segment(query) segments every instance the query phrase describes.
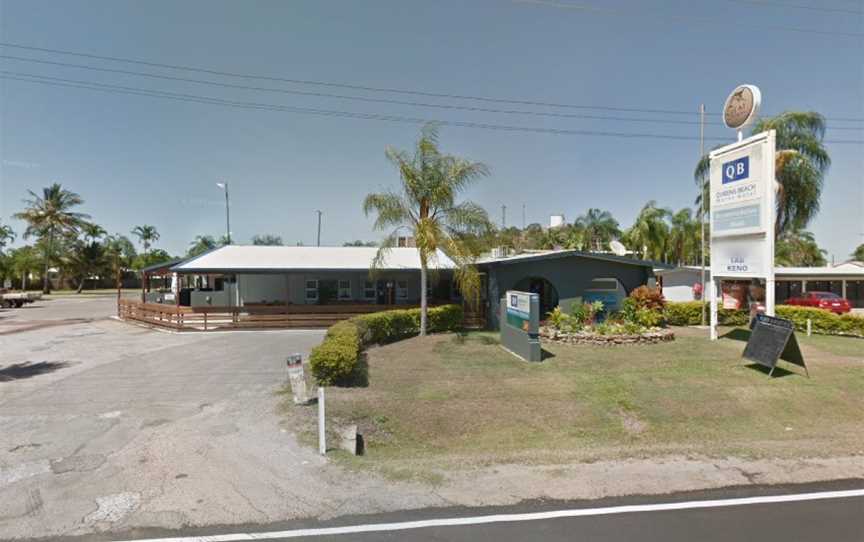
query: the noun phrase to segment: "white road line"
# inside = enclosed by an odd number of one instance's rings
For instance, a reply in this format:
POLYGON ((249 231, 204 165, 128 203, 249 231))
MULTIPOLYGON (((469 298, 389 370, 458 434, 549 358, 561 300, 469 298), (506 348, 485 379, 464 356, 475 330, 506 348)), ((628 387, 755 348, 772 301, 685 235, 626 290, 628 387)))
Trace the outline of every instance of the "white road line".
POLYGON ((864 497, 864 489, 851 490, 711 500, 607 507, 580 509, 570 509, 531 513, 490 515, 469 517, 461 517, 387 523, 301 529, 282 531, 177 537, 126 540, 114 542, 235 542, 240 541, 341 535, 376 532, 396 531, 435 527, 459 526, 593 516, 648 512, 755 505, 857 497, 864 497))

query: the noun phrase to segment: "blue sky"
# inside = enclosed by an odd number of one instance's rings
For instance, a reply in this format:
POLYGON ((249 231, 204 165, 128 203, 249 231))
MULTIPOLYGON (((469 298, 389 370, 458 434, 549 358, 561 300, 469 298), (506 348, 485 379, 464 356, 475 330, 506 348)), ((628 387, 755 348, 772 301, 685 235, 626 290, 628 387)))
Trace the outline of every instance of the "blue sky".
MULTIPOLYGON (((490 0, 470 2, 339 1, 277 2, 0 1, 0 41, 56 49, 269 76, 454 94, 609 107, 695 111, 701 101, 716 114, 731 88, 746 81, 761 86, 765 113, 813 109, 830 118, 864 119, 864 17, 847 11, 864 10, 862 3, 850 0, 751 2, 745 0, 606 2, 591 0, 537 4, 490 0), (783 8, 783 3, 820 9, 783 8)), ((230 182, 233 238, 244 243, 255 233, 276 233, 288 243, 314 244, 317 208, 324 212, 322 244, 379 238, 359 206, 366 193, 395 186, 399 176, 383 156, 386 145, 409 148, 418 134, 418 125, 189 103, 0 79, 0 217, 20 232, 24 226, 11 219, 27 192, 56 181, 84 196, 86 211, 110 231, 126 233, 137 224, 154 224, 162 234, 159 247, 182 254, 195 234, 224 234, 224 206, 216 181, 230 182)), ((500 221, 501 205, 508 206, 508 224, 521 225, 523 203, 529 222, 547 223, 549 214, 564 213, 569 221, 590 207, 608 209, 626 227, 648 199, 676 209, 692 204, 696 191, 692 176, 699 141, 530 133, 444 126, 440 135, 444 150, 487 163, 493 172, 467 193, 500 221)), ((696 138, 696 125, 531 116, 438 109, 215 87, 1 59, 2 70, 250 102, 455 121, 589 131, 666 134, 696 138)), ((834 163, 826 179, 821 212, 810 227, 820 244, 840 261, 864 240, 864 144, 827 144, 834 163)), ((228 78, 0 47, 0 54, 257 86, 445 104, 648 119, 695 121, 689 116, 507 105, 228 78)), ((864 122, 830 121, 827 140, 864 140, 864 122)), ((730 130, 711 125, 707 137, 733 139, 730 130)))

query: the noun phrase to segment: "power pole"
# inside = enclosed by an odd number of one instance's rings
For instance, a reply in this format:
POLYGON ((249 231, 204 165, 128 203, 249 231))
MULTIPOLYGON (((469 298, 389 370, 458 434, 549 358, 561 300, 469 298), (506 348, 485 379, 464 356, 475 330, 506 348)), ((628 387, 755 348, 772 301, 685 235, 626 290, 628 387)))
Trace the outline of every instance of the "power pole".
POLYGON ((502 230, 506 229, 506 205, 502 205, 502 230))
POLYGON ((316 210, 317 216, 317 237, 316 246, 320 247, 321 245, 321 223, 322 211, 318 210, 316 210))
POLYGON ((527 204, 523 203, 522 208, 522 229, 524 230, 526 227, 526 205, 527 204))
MULTIPOLYGON (((705 279, 706 273, 705 260, 705 250, 706 246, 705 237, 705 193, 704 186, 701 182, 699 187, 701 208, 700 212, 701 234, 701 288, 702 292, 701 297, 701 326, 706 325, 706 311, 705 298, 706 294, 705 287, 705 279)), ((704 156, 704 133, 705 111, 705 105, 701 103, 699 108, 700 120, 700 149, 699 160, 701 161, 704 156)))

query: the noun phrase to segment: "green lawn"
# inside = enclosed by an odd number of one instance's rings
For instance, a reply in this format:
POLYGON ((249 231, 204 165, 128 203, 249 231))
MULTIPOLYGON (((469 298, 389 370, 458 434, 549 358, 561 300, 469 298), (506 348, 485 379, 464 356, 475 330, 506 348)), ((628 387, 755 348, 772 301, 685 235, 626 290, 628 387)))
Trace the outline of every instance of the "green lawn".
MULTIPOLYGON (((773 379, 740 359, 744 343, 730 338, 710 343, 701 331, 680 328, 675 342, 649 346, 596 347, 543 344, 549 356, 541 363, 525 363, 499 347, 496 334, 443 335, 412 339, 369 350, 369 388, 328 388, 327 418, 337 423, 358 423, 366 439, 368 454, 355 462, 395 470, 423 465, 449 466, 520 461, 542 463, 685 454, 757 457, 800 457, 858 453, 864 449, 864 364, 861 359, 862 339, 815 337, 802 340, 812 379, 807 379, 799 367, 781 363, 790 372, 778 370, 773 379)), ((313 434, 312 408, 299 418, 307 436, 313 434)))

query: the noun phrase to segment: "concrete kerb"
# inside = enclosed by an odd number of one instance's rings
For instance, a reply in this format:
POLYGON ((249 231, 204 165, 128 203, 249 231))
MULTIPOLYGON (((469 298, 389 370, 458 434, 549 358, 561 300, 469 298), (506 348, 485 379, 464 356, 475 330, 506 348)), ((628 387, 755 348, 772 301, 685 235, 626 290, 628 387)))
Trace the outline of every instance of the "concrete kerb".
POLYGON ((323 332, 327 329, 315 328, 270 329, 244 329, 218 330, 196 330, 180 331, 162 328, 158 326, 153 326, 140 322, 132 320, 126 320, 114 315, 107 318, 127 324, 168 334, 177 335, 186 335, 199 333, 209 335, 231 334, 242 333, 306 333, 312 331, 319 331, 323 332))

